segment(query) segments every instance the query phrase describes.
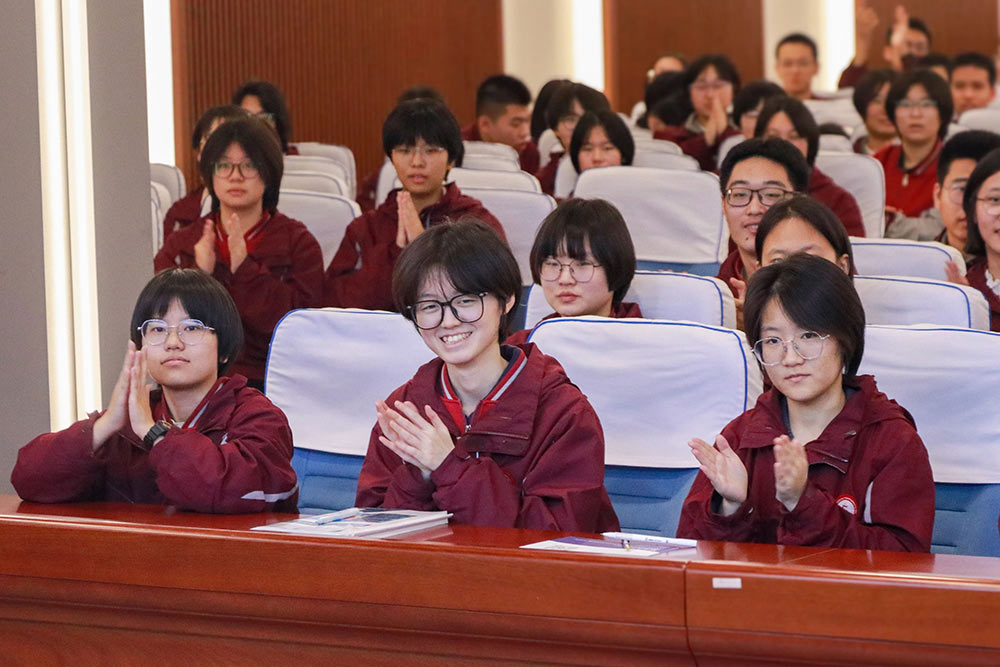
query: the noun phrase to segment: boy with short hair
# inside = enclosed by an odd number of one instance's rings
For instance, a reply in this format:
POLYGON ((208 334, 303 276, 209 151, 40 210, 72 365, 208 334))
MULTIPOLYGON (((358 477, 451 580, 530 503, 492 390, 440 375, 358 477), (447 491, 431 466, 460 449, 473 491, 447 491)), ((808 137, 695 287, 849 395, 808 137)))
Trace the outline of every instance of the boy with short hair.
POLYGON ((540 167, 540 157, 537 146, 530 136, 532 95, 526 85, 517 78, 503 74, 489 76, 480 84, 476 94, 476 121, 462 130, 461 139, 468 141, 481 141, 506 144, 518 151, 521 170, 534 174, 540 167))
POLYGON ((982 54, 975 52, 966 52, 956 56, 952 62, 950 73, 950 85, 955 108, 954 115, 956 121, 966 110, 987 107, 992 101, 995 95, 996 67, 992 59, 982 54))
POLYGON ((776 72, 787 95, 803 100, 813 99, 812 81, 818 71, 818 53, 815 41, 804 33, 791 33, 780 40, 776 48, 775 56, 776 60, 775 64, 776 72))

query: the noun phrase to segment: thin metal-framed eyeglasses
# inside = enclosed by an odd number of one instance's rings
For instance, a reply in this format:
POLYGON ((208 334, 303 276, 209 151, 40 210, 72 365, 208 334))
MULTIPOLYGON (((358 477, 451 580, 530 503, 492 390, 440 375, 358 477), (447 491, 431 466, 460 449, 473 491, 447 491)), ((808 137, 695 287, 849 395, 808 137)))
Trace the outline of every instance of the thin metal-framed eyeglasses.
POLYGON ((442 324, 446 307, 450 310, 457 321, 465 323, 475 322, 482 318, 484 311, 484 303, 483 299, 489 292, 483 292, 476 294, 459 294, 446 301, 428 300, 421 300, 407 307, 413 318, 414 323, 418 329, 427 330, 436 328, 442 324))
POLYGON ((234 171, 238 171, 241 177, 247 179, 251 179, 257 177, 259 173, 257 166, 250 160, 239 163, 235 163, 226 161, 217 161, 214 166, 214 174, 222 178, 228 178, 232 176, 234 171))
POLYGON ((787 352, 787 345, 791 344, 796 354, 804 360, 813 360, 822 355, 824 345, 830 334, 822 335, 814 331, 807 331, 787 340, 777 337, 768 337, 758 340, 753 347, 753 351, 760 363, 766 366, 774 366, 780 364, 787 352))
POLYGON ((207 332, 215 332, 214 328, 206 325, 198 319, 189 319, 183 320, 175 326, 168 325, 164 320, 156 319, 149 319, 137 328, 141 335, 144 344, 155 346, 165 344, 170 330, 175 330, 179 340, 187 345, 195 345, 201 343, 207 332))
POLYGON ((773 185, 765 188, 754 189, 743 187, 732 187, 727 189, 725 193, 725 200, 727 204, 733 207, 744 207, 750 204, 755 193, 761 204, 768 208, 792 196, 796 193, 773 185))
POLYGON ((1000 215, 1000 196, 992 195, 994 196, 981 197, 977 197, 975 201, 984 203, 984 209, 987 214, 992 216, 996 216, 1000 215))
POLYGON ((562 274, 563 268, 568 268, 571 276, 576 282, 584 283, 590 281, 593 277, 595 268, 601 265, 593 262, 573 260, 568 263, 562 263, 553 258, 548 258, 542 262, 539 273, 542 280, 551 281, 558 280, 562 274))
POLYGON ((446 148, 436 145, 425 145, 421 146, 407 145, 396 146, 392 150, 392 154, 398 157, 407 159, 412 158, 415 154, 419 154, 424 159, 432 158, 446 152, 446 148))

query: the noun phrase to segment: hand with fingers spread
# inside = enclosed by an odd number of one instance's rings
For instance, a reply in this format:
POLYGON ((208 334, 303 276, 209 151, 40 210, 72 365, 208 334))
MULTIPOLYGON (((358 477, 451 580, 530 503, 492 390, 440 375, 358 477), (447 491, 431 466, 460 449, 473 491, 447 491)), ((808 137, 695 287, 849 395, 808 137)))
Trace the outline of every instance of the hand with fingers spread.
POLYGON ((909 27, 909 15, 906 9, 903 5, 897 5, 894 11, 894 18, 892 30, 890 37, 889 43, 884 52, 886 58, 894 68, 898 71, 902 70, 903 65, 902 58, 907 55, 906 38, 906 34, 909 27))
POLYGON ((423 415, 413 403, 396 401, 394 408, 389 407, 382 401, 378 412, 378 420, 383 434, 379 438, 382 443, 407 462, 419 468, 426 480, 455 447, 450 432, 435 411, 429 406, 425 406, 423 415))
POLYGON ((95 451, 103 445, 109 437, 124 427, 129 413, 128 405, 131 370, 139 353, 137 351, 134 343, 129 341, 123 365, 113 390, 107 409, 102 416, 95 421, 93 428, 93 447, 95 451))
POLYGON ((144 438, 150 429, 154 426, 155 422, 153 418, 149 399, 151 388, 146 382, 147 374, 147 365, 144 350, 140 350, 136 353, 134 362, 130 370, 129 381, 129 389, 127 406, 129 419, 133 430, 140 439, 144 438))
POLYGON ((808 461, 804 446, 796 439, 789 439, 787 435, 782 435, 774 439, 774 470, 776 498, 783 504, 788 511, 793 511, 805 490, 808 476, 808 461))
POLYGON ((720 434, 716 437, 715 447, 698 438, 691 439, 688 444, 699 463, 699 467, 709 480, 715 490, 722 498, 720 514, 727 516, 735 513, 746 500, 748 491, 748 476, 746 467, 730 446, 725 437, 720 434))
POLYGON ((961 273, 956 263, 950 260, 946 262, 945 268, 947 279, 950 282, 961 285, 969 286, 970 284, 966 276, 961 273))
POLYGON ((419 214, 412 200, 411 194, 405 190, 401 190, 397 195, 397 210, 398 222, 396 243, 400 248, 405 247, 424 231, 423 223, 420 219, 419 214))
POLYGON ((212 274, 214 270, 216 262, 215 237, 215 232, 212 219, 208 218, 204 222, 202 234, 199 240, 194 246, 195 263, 199 269, 208 274, 212 274))
POLYGON ((230 257, 230 269, 234 274, 246 258, 248 253, 244 232, 241 226, 241 221, 237 213, 233 212, 227 220, 223 220, 222 223, 227 235, 227 239, 230 257))

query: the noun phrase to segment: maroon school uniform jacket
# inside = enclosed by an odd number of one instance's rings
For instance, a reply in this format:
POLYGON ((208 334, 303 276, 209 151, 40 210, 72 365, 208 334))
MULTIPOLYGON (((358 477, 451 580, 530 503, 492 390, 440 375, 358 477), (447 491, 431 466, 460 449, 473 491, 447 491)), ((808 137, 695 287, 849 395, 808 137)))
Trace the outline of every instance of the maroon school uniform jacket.
POLYGON ((677 126, 669 126, 655 133, 653 138, 669 140, 677 144, 684 153, 696 159, 701 169, 705 171, 716 172, 718 167, 717 162, 718 150, 723 140, 740 133, 739 129, 729 126, 721 133, 716 136, 715 141, 711 144, 706 142, 704 133, 696 133, 682 125, 677 126))
POLYGON ((738 250, 734 249, 720 266, 719 272, 716 277, 727 285, 732 292, 735 298, 737 295, 735 289, 730 282, 730 278, 736 278, 745 282, 747 279, 743 274, 745 268, 741 257, 738 250))
POLYGON ((186 227, 202 218, 202 197, 205 189, 203 185, 196 188, 177 201, 168 209, 163 222, 163 237, 164 243, 173 232, 186 227))
POLYGON ((618 529, 619 523, 604 486, 604 439, 599 419, 584 395, 570 382, 559 363, 530 344, 517 348, 520 357, 511 364, 490 395, 482 401, 466 426, 460 403, 449 388, 440 358, 423 365, 412 379, 385 399, 388 405, 407 400, 420 407, 430 405, 447 425, 456 446, 426 482, 418 468, 404 462, 378 439, 382 432, 376 422, 360 475, 356 506, 452 511, 455 523, 551 530, 598 532, 618 529))
POLYGON ((360 207, 363 213, 367 212, 375 208, 375 201, 378 182, 382 167, 382 163, 377 167, 364 178, 359 185, 356 200, 360 207))
MULTIPOLYGON (((886 184, 886 205, 903 211, 903 215, 915 217, 934 206, 933 197, 933 187, 936 182, 936 176, 938 160, 943 143, 939 141, 936 146, 922 162, 910 169, 904 169, 902 165, 902 145, 889 145, 873 155, 883 166, 886 184)), ((892 223, 891 216, 887 216, 886 228, 892 223)))
MULTIPOLYGON (((81 501, 104 501, 167 504, 199 512, 234 513, 270 511, 296 512, 298 489, 291 461, 293 452, 291 432, 284 413, 258 391, 247 386, 245 378, 237 375, 218 379, 183 427, 173 426, 151 451, 133 431, 129 422, 107 440, 97 452, 93 451, 93 426, 99 416, 97 412, 59 432, 42 434, 20 449, 11 480, 20 497, 31 502, 55 503, 81 501)), ((150 396, 153 419, 171 420, 159 389, 150 396)))
MULTIPOLYGON (((526 171, 531 174, 535 174, 539 170, 540 162, 540 154, 536 142, 530 139, 519 151, 519 161, 521 170, 526 171)), ((462 139, 465 141, 483 141, 477 125, 474 123, 462 129, 462 139)))
POLYGON ((862 218, 859 207, 853 195, 838 185, 828 176, 817 168, 813 167, 810 177, 808 194, 830 208, 842 222, 849 236, 866 237, 862 218))
POLYGON ((684 504, 677 533, 681 537, 725 541, 903 551, 929 552, 933 524, 935 491, 928 456, 909 413, 879 391, 872 376, 856 377, 857 393, 848 398, 842 410, 817 439, 805 445, 809 468, 806 490, 791 513, 775 498, 773 439, 787 432, 782 419, 778 392, 772 389, 761 395, 755 407, 725 426, 722 433, 748 470, 748 499, 733 515, 723 516, 714 511, 722 501, 705 475, 700 471, 684 504))
MULTIPOLYGON (((257 244, 233 274, 225 261, 218 260, 212 275, 224 285, 236 304, 244 327, 244 345, 231 370, 257 382, 263 381, 269 344, 275 325, 285 314, 293 309, 319 306, 322 298, 323 262, 320 246, 303 224, 276 211, 256 232, 259 236, 257 244)), ((198 223, 178 231, 167 240, 154 259, 154 270, 159 272, 172 267, 191 268, 196 267, 194 247, 202 235, 203 223, 198 223)), ((209 216, 218 224, 218 211, 209 216)))
POLYGON ((543 167, 539 168, 535 175, 539 182, 544 193, 554 197, 554 187, 559 163, 566 151, 553 151, 550 155, 549 162, 543 167))
MULTIPOLYGON (((635 302, 622 302, 612 308, 610 318, 643 318, 640 307, 635 302)), ((506 345, 520 345, 526 342, 528 337, 534 329, 524 329, 511 334, 505 342, 506 345)), ((557 313, 554 312, 544 317, 542 321, 553 319, 560 317, 557 313)))
POLYGON ((987 261, 985 257, 981 257, 970 263, 967 269, 966 277, 970 285, 980 291, 986 299, 990 310, 990 330, 996 332, 1000 332, 1000 298, 987 284, 986 279, 987 261))
MULTIPOLYGON (((398 221, 397 190, 389 194, 385 203, 353 220, 346 229, 344 238, 326 272, 324 305, 345 308, 353 307, 374 310, 395 310, 391 292, 391 282, 394 265, 402 250, 396 243, 398 221)), ((476 199, 463 195, 456 184, 448 184, 440 201, 419 212, 425 228, 467 216, 486 222, 506 239, 501 223, 476 199)))

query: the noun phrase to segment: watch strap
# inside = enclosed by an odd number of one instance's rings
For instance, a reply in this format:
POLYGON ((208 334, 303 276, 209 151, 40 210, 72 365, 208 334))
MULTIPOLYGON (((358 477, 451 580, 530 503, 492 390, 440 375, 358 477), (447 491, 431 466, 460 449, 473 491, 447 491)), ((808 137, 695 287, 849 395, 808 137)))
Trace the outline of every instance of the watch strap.
POLYGON ((143 439, 145 445, 151 448, 159 438, 165 435, 171 427, 171 423, 162 420, 155 423, 149 430, 143 439))

